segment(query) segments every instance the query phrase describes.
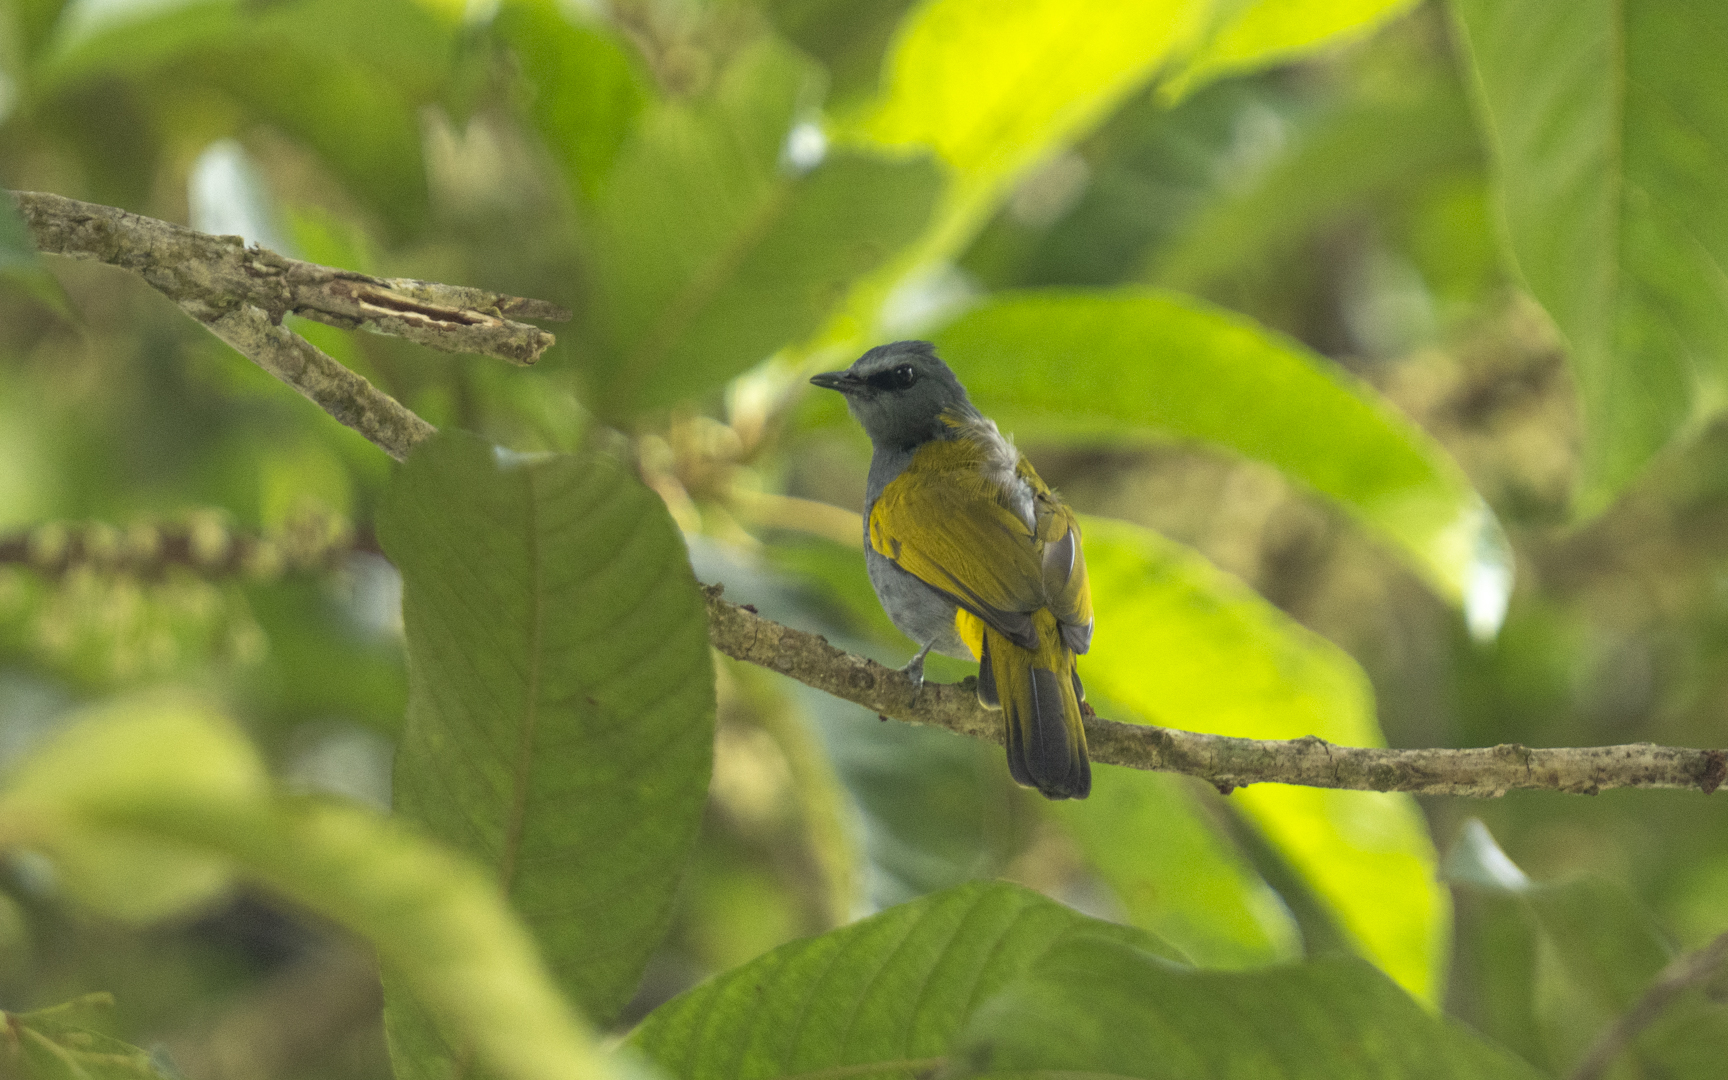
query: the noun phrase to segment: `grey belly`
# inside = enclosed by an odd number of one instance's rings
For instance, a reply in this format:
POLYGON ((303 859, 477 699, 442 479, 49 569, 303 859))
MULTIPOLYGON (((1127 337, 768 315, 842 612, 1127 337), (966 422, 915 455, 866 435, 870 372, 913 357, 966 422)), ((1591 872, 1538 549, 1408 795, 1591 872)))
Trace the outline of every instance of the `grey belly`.
POLYGON ((957 605, 867 545, 865 553, 869 576, 878 598, 896 626, 921 646, 932 643, 934 651, 962 659, 975 659, 957 632, 954 621, 957 605))

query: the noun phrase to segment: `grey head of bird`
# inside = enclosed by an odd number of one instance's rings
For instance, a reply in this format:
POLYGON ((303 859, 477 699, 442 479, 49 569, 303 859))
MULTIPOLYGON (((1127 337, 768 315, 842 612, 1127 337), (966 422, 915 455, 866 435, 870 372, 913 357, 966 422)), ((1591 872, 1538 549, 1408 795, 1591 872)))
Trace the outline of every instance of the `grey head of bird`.
POLYGON ((954 437, 955 428, 943 419, 944 414, 966 421, 980 417, 954 373, 935 354, 933 345, 926 341, 900 341, 872 348, 845 370, 819 374, 809 380, 816 385, 843 393, 850 412, 861 424, 874 444, 899 449, 912 448, 931 440, 954 437))

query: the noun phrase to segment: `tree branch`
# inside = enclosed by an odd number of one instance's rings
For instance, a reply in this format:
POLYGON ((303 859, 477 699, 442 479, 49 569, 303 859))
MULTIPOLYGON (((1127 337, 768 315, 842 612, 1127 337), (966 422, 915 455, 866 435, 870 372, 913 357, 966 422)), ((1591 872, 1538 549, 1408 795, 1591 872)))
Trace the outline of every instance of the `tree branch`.
POLYGON ((1724 933, 1703 947, 1675 958, 1658 976, 1641 998, 1600 1035, 1572 1076, 1572 1080, 1599 1080, 1642 1030, 1650 1025, 1670 1005, 1687 991, 1711 981, 1728 961, 1728 933, 1724 933))
MULTIPOLYGON (((1613 787, 1692 788, 1711 793, 1728 777, 1728 752, 1638 744, 1603 747, 1535 749, 1513 744, 1488 748, 1400 750, 1335 746, 1315 737, 1287 740, 1242 739, 1087 717, 1086 730, 1091 758, 1097 762, 1197 776, 1225 791, 1255 783, 1277 783, 1326 788, 1492 797, 1520 788, 1590 794, 1613 787)), ((973 678, 953 685, 924 684, 920 690, 903 673, 836 648, 818 635, 786 627, 722 598, 722 586, 706 586, 711 642, 726 655, 771 669, 890 718, 942 727, 970 737, 1002 742, 1001 714, 978 705, 973 678)))
POLYGON ((556 339, 548 332, 504 316, 567 322, 571 314, 553 304, 471 288, 406 279, 387 279, 291 259, 232 236, 215 236, 111 207, 81 202, 49 193, 13 192, 12 196, 40 251, 74 258, 96 260, 136 272, 206 325, 245 307, 260 309, 274 325, 290 313, 346 329, 359 329, 402 337, 441 351, 486 355, 523 365, 533 364, 556 339))
MULTIPOLYGON (((278 323, 289 310, 339 326, 399 334, 433 347, 488 354, 530 364, 552 340, 551 334, 505 320, 503 314, 566 319, 568 314, 545 303, 432 283, 376 278, 291 260, 230 237, 216 237, 122 211, 40 193, 13 193, 41 251, 99 260, 137 272, 213 332, 397 459, 435 431, 431 425, 278 323)), ((1603 747, 1534 749, 1514 744, 1488 748, 1401 750, 1334 746, 1313 736, 1292 741, 1242 739, 1087 717, 1090 756, 1097 762, 1198 776, 1225 792, 1257 782, 1330 788, 1491 797, 1520 788, 1592 794, 1612 787, 1695 788, 1710 794, 1728 777, 1728 752, 1644 744, 1603 747)), ((955 685, 924 684, 921 690, 899 672, 834 647, 818 635, 786 627, 723 599, 719 585, 706 587, 711 641, 717 649, 890 717, 1000 743, 1001 717, 976 703, 974 678, 955 685)), ((0 553, 0 562, 50 563, 63 572, 64 564, 25 543, 0 553)))

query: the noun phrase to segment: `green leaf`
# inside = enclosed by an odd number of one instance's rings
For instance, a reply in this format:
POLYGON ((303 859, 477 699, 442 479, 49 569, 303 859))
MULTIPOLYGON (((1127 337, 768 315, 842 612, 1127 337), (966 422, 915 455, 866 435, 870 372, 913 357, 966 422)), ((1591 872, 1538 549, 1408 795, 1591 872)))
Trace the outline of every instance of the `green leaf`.
POLYGON ((56 861, 61 887, 78 902, 113 918, 135 923, 152 922, 204 906, 226 890, 229 877, 222 857, 151 837, 134 837, 93 826, 66 808, 147 803, 172 784, 188 800, 238 813, 262 799, 269 783, 254 750, 241 734, 194 700, 165 695, 98 710, 82 723, 75 722, 9 783, 1 808, 18 817, 38 816, 54 824, 37 841, 56 861))
POLYGON ((835 1075, 866 1075, 861 1066, 878 1065, 885 1076, 933 1066, 930 1059, 943 1057, 976 1006, 1017 978, 1042 955, 1075 935, 1094 935, 1169 954, 1144 932, 1094 920, 1023 888, 1000 882, 967 884, 902 905, 828 934, 783 946, 690 990, 652 1012, 629 1040, 671 1076, 689 1080, 783 1077, 832 1069, 835 1075))
POLYGON ((6 1076, 22 1075, 27 1080, 46 1080, 63 1077, 73 1080, 171 1080, 174 1074, 160 1068, 150 1053, 80 1024, 86 1014, 105 1012, 114 1005, 112 995, 97 993, 55 1006, 23 1013, 0 1013, 0 1020, 12 1036, 0 1050, 0 1061, 7 1064, 6 1076), (14 1054, 23 1061, 22 1073, 15 1072, 16 1064, 6 1060, 14 1054))
POLYGON ((381 961, 464 1035, 482 1064, 512 1080, 613 1075, 590 1035, 554 989, 528 935, 501 899, 494 879, 389 820, 348 805, 282 798, 265 784, 263 766, 240 729, 194 700, 164 696, 112 704, 88 712, 25 761, 0 799, 0 835, 8 845, 43 849, 62 871, 78 866, 77 895, 111 913, 131 913, 126 901, 107 906, 129 887, 155 888, 151 874, 166 876, 173 866, 150 867, 165 852, 183 864, 205 863, 259 882, 375 945, 381 961))
POLYGON ((1361 212, 1364 205, 1408 205, 1413 193, 1438 177, 1474 176, 1480 165, 1480 154, 1465 95, 1455 82, 1413 78, 1386 98, 1350 99, 1332 112, 1301 126, 1292 137, 1292 148, 1246 182, 1236 175, 1165 250, 1152 252, 1149 262, 1152 281, 1184 291, 1200 292, 1222 275, 1289 260, 1298 243, 1361 212))
POLYGON ((1113 291, 1047 291, 1000 294, 935 334, 936 343, 963 377, 971 393, 1004 428, 1024 437, 1109 440, 1165 434, 1206 440, 1271 464, 1335 500, 1396 545, 1445 598, 1475 602, 1472 621, 1497 628, 1510 562, 1498 523, 1455 464, 1430 437, 1329 361, 1241 316, 1177 294, 1126 288, 1113 291))
MULTIPOLYGON (((296 137, 318 152, 353 192, 402 233, 421 219, 427 199, 420 108, 440 99, 461 71, 453 30, 411 0, 384 0, 358 5, 339 0, 306 0, 260 7, 223 0, 199 0, 162 9, 147 6, 137 11, 61 23, 55 42, 36 70, 33 89, 44 96, 70 89, 96 78, 117 77, 178 87, 188 83, 219 88, 242 103, 248 114, 296 137)), ((145 89, 147 96, 169 102, 177 100, 171 92, 145 89)))
POLYGON ((567 994, 593 1015, 605 1020, 627 1000, 669 923, 672 899, 698 829, 709 778, 715 704, 706 615, 681 539, 663 502, 608 456, 512 455, 465 433, 448 433, 419 446, 398 474, 378 517, 379 540, 402 573, 411 698, 395 771, 396 804, 403 815, 488 866, 531 928, 567 994))
POLYGON ((1484 133, 1497 165, 1498 192, 1507 239, 1523 279, 1566 337, 1586 421, 1580 510, 1598 512, 1665 446, 1694 430, 1728 400, 1728 297, 1724 290, 1728 248, 1728 68, 1717 61, 1728 34, 1728 6, 1709 0, 1568 3, 1561 0, 1461 0, 1453 5, 1475 78, 1484 133))
POLYGON ((1153 1080, 1325 1077, 1329 1080, 1448 1080, 1538 1080, 1540 1073, 1448 1020, 1431 1015, 1377 972, 1355 960, 1339 958, 1240 974, 1177 968, 1120 942, 1081 937, 1059 944, 1034 965, 1029 975, 978 1011, 954 1054, 976 1076, 1138 1077, 1153 1080))
POLYGON ((808 99, 818 82, 811 66, 770 45, 759 45, 726 69, 711 103, 668 102, 649 111, 621 155, 598 201, 595 227, 596 335, 590 343, 589 376, 597 408, 614 419, 712 393, 726 380, 816 329, 852 283, 918 234, 934 201, 937 175, 927 162, 899 163, 841 152, 801 174, 782 152, 800 102, 808 99))
MULTIPOLYGON (((1098 628, 1091 650, 1080 662, 1081 678, 1106 701, 1149 723, 1241 737, 1280 739, 1314 735, 1342 745, 1382 745, 1369 682, 1349 656, 1284 615, 1247 587, 1179 545, 1126 523, 1087 518, 1084 545, 1098 628)), ((1446 895, 1434 882, 1434 854, 1420 811, 1408 796, 1260 785, 1233 792, 1230 801, 1252 821, 1331 911, 1357 947, 1410 992, 1431 999, 1441 986, 1448 915, 1446 895)))
POLYGON ((574 24, 549 0, 519 0, 505 5, 491 25, 493 33, 514 52, 532 92, 526 111, 563 170, 571 190, 591 199, 600 191, 635 119, 649 101, 649 89, 631 56, 619 42, 592 26, 574 24))
POLYGON ((1170 53, 1191 43, 1202 28, 1208 4, 1190 0, 1034 0, 1008 5, 981 0, 936 0, 917 9, 902 26, 885 66, 881 98, 853 126, 853 135, 888 148, 933 150, 955 173, 931 231, 918 248, 918 262, 950 258, 969 239, 1020 176, 1101 121, 1124 98, 1148 80, 1170 53))
MULTIPOLYGON (((1445 862, 1446 875, 1458 891, 1458 963, 1451 995, 1462 1018, 1557 1075, 1569 1074, 1607 1026, 1631 1009, 1675 955, 1672 946, 1637 899, 1617 884, 1587 877, 1552 883, 1531 883, 1497 845, 1482 823, 1471 819, 1445 862)), ((1624 1053, 1641 1075, 1703 1080, 1720 1074, 1720 1047, 1728 1044, 1728 1016, 1700 990, 1693 990, 1665 1006, 1658 1022, 1645 1030, 1624 1053)))
POLYGON ((1161 88, 1172 101, 1215 79, 1290 61, 1366 35, 1415 7, 1415 0, 1253 0, 1238 7, 1209 34, 1203 44, 1161 88))
MULTIPOLYGON (((1169 942, 1202 967, 1239 968, 1298 958, 1302 953, 1301 935, 1282 900, 1203 815, 1185 778, 1097 764, 1092 792, 1084 803, 1052 803, 1048 810, 1077 839, 1091 867, 1118 897, 1130 922, 1169 942)), ((1112 711, 1095 691, 1092 703, 1108 716, 1112 711)))
POLYGON ((10 197, 0 196, 0 273, 30 271, 39 267, 39 258, 34 244, 10 197))

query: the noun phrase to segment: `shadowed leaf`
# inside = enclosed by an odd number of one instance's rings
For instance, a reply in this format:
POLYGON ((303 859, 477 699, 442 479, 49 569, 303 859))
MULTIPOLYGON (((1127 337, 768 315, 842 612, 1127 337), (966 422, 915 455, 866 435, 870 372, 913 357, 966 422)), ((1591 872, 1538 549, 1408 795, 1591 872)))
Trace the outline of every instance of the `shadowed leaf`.
POLYGON ((1358 961, 1340 958, 1241 973, 1181 969, 1117 941, 1081 938, 1059 944, 1033 965, 1029 975, 976 1013, 953 1057, 974 1066, 964 1076, 1134 1077, 1149 1080, 1222 1080, 1226 1078, 1362 1080, 1539 1080, 1541 1073, 1451 1021, 1430 1014, 1377 972, 1358 961))
POLYGON ((1499 196, 1507 238, 1523 279, 1563 333, 1581 396, 1586 427, 1580 508, 1585 514, 1602 510, 1660 450, 1720 411, 1728 395, 1728 167, 1728 67, 1719 62, 1728 33, 1728 7, 1713 0, 1591 0, 1461 0, 1453 6, 1474 74, 1484 135, 1496 161, 1499 196))
POLYGON ((379 517, 379 539, 402 572, 411 697, 395 773, 397 806, 404 816, 487 865, 535 933, 553 971, 573 999, 604 1021, 627 1000, 669 921, 671 901, 698 826, 707 787, 713 736, 714 688, 704 609, 680 538, 660 500, 610 457, 513 456, 461 432, 423 443, 399 473, 379 517))
POLYGON ((685 1080, 747 1080, 833 1070, 839 1076, 876 1064, 870 1076, 906 1076, 915 1062, 928 1074, 979 1005, 1021 975, 1036 959, 1075 934, 1098 935, 1145 949, 1168 951, 1144 932, 1094 920, 1021 887, 999 882, 965 884, 903 905, 828 934, 783 946, 661 1005, 634 1033, 630 1042, 670 1075, 685 1080))

